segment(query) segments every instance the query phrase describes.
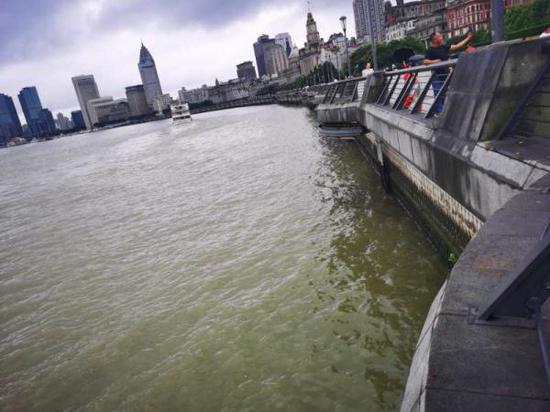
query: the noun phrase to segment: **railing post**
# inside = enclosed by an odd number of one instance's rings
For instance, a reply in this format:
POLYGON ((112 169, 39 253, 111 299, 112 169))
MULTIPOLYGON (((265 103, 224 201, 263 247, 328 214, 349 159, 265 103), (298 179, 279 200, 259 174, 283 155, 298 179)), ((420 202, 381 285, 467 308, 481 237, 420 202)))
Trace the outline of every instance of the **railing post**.
POLYGON ((383 104, 384 106, 388 104, 391 98, 400 79, 400 75, 396 75, 396 80, 393 85, 390 92, 386 98, 383 104))
POLYGON ((394 76, 390 76, 389 79, 386 75, 385 78, 385 82, 381 92, 376 102, 377 104, 381 104, 381 102, 390 84, 393 77, 394 76))
MULTIPOLYGON (((447 76, 444 83, 436 96, 432 105, 428 111, 425 116, 425 118, 429 118, 433 116, 435 108, 438 102, 442 99, 446 92, 449 83, 452 76, 452 72, 447 75, 447 76)), ((432 75, 433 79, 434 75, 432 75)))
POLYGON ((413 104, 412 109, 411 107, 410 113, 413 114, 417 112, 421 106, 435 76, 435 75, 432 71, 432 73, 426 85, 422 91, 418 98, 413 104))
POLYGON ((392 108, 396 110, 400 110, 402 105, 403 100, 408 96, 416 78, 417 74, 415 73, 411 73, 406 82, 400 94, 396 100, 392 108))

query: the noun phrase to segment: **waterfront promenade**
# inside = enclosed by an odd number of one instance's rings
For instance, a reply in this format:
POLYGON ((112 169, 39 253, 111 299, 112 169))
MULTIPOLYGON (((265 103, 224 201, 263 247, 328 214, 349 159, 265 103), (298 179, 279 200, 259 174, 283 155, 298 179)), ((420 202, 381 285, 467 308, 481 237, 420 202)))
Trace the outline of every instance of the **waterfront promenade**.
POLYGON ((550 83, 550 40, 543 39, 534 41, 498 43, 445 64, 453 69, 440 95, 434 97, 430 86, 432 66, 385 73, 376 73, 368 78, 351 80, 331 86, 317 110, 319 121, 331 125, 361 124, 369 133, 357 139, 378 169, 383 181, 416 215, 419 222, 449 257, 461 254, 448 279, 435 300, 418 342, 402 404, 402 411, 479 410, 544 411, 550 408, 547 314, 544 308, 548 289, 550 200, 549 196, 550 150, 548 87, 550 83), (439 116, 432 110, 437 100, 446 101, 443 113, 439 116), (403 106, 407 96, 418 88, 419 92, 409 107, 403 106), (365 87, 365 93, 357 93, 359 83, 365 87))

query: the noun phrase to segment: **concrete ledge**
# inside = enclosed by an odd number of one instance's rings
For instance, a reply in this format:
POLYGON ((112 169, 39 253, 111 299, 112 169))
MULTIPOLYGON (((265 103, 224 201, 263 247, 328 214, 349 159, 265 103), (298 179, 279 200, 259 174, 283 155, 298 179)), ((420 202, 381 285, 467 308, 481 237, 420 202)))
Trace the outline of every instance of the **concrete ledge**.
POLYGON ((482 305, 493 291, 503 280, 506 273, 514 268, 537 242, 550 220, 550 190, 536 190, 541 188, 550 189, 550 174, 537 182, 531 190, 527 190, 516 196, 490 218, 468 245, 433 303, 417 345, 402 403, 401 411, 457 411, 477 409, 483 411, 537 411, 550 410, 550 391, 543 365, 536 330, 527 328, 477 325, 471 322, 469 311, 482 305))
POLYGON ((359 123, 358 109, 361 102, 357 101, 357 102, 338 104, 319 104, 316 109, 318 119, 321 123, 328 124, 354 124, 359 123))
POLYGON ((433 122, 402 112, 397 112, 375 104, 364 104, 359 109, 359 116, 362 124, 378 136, 380 140, 399 153, 452 197, 481 219, 485 220, 510 199, 538 179, 546 174, 549 168, 510 157, 488 149, 484 144, 458 139, 447 139, 437 135, 436 126, 433 122))

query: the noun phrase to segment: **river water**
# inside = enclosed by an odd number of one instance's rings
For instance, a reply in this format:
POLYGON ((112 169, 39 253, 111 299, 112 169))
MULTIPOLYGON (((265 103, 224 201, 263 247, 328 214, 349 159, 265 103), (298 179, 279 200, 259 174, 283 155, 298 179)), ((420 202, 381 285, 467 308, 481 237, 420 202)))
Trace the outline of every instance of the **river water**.
POLYGON ((312 114, 307 109, 267 106, 201 114, 192 123, 176 127, 161 121, 0 150, 0 410, 297 411, 357 411, 394 410, 398 405, 416 340, 433 297, 445 278, 446 267, 411 219, 391 197, 385 195, 377 177, 354 144, 318 136, 312 114))

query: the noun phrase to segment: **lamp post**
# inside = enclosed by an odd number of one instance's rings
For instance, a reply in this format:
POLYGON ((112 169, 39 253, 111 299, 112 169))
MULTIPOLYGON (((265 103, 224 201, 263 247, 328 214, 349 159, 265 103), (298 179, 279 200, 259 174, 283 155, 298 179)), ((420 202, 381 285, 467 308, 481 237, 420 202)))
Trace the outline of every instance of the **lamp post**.
POLYGON ((375 5, 373 1, 368 1, 368 8, 367 13, 369 21, 370 34, 371 42, 371 52, 372 56, 373 68, 375 71, 378 70, 377 53, 377 48, 375 31, 373 26, 373 22, 372 13, 374 10, 375 5))
POLYGON ((350 60, 348 47, 347 28, 347 20, 346 16, 341 16, 340 19, 345 39, 345 48, 347 65, 348 73, 348 77, 351 77, 351 73, 350 60))
POLYGON ((491 0, 491 26, 492 42, 499 42, 504 40, 504 36, 503 23, 505 11, 504 10, 504 2, 499 0, 491 0))

